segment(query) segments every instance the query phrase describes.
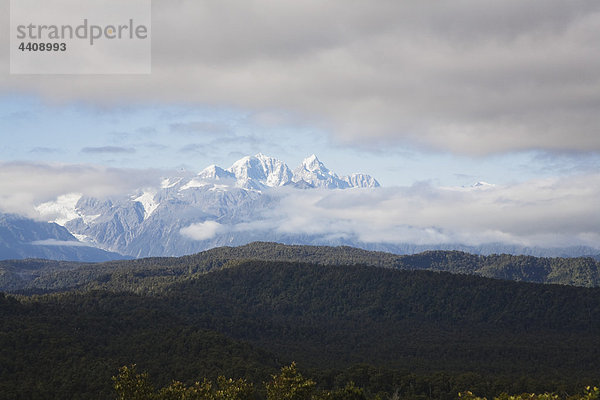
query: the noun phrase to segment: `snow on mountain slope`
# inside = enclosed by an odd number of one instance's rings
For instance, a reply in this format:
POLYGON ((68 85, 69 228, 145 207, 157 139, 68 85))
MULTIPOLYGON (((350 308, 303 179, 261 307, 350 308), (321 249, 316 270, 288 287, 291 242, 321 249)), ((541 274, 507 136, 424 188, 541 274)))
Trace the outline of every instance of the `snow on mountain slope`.
POLYGON ((283 239, 274 232, 265 236, 264 227, 260 232, 249 228, 263 219, 263 214, 274 210, 282 192, 287 196, 294 190, 307 189, 344 189, 356 187, 371 188, 379 186, 376 180, 367 175, 357 174, 341 177, 331 171, 314 155, 305 159, 295 173, 282 161, 259 153, 236 161, 231 167, 224 169, 216 165, 210 165, 197 174, 162 178, 155 188, 145 188, 133 193, 102 199, 72 194, 60 197, 54 202, 45 203, 38 206, 38 212, 48 220, 58 221, 74 235, 105 250, 118 252, 136 257, 149 256, 172 256, 193 253, 213 246, 243 244, 252 240, 278 240, 283 239), (218 227, 222 225, 248 227, 242 231, 229 231, 225 229, 213 229, 220 234, 207 240, 195 240, 206 235, 194 231, 193 227, 218 227), (181 232, 192 232, 187 237, 181 232))
POLYGON ((132 200, 142 204, 144 211, 144 221, 155 211, 159 204, 154 200, 154 196, 157 194, 153 191, 144 191, 141 195, 132 200))
POLYGON ((40 204, 36 207, 36 211, 49 222, 54 222, 60 225, 64 225, 66 222, 82 216, 76 211, 76 205, 82 196, 82 193, 70 193, 58 197, 55 201, 47 202, 40 204))
POLYGON ((213 164, 207 167, 199 173, 198 173, 197 177, 201 180, 208 181, 235 180, 236 176, 233 173, 213 164))
MULTIPOLYGON (((503 188, 482 181, 467 187, 413 188, 393 188, 378 190, 379 183, 371 176, 357 173, 342 177, 330 170, 314 155, 307 158, 293 171, 282 161, 262 154, 241 158, 226 170, 214 164, 197 174, 181 171, 176 175, 157 180, 156 185, 109 198, 96 198, 78 194, 66 194, 51 202, 39 204, 37 210, 46 221, 58 221, 75 237, 99 248, 135 257, 156 256, 175 256, 193 253, 217 246, 234 246, 256 241, 273 241, 290 244, 347 245, 402 254, 434 249, 463 250, 479 254, 502 253, 554 256, 597 255, 599 250, 592 248, 540 248, 515 241, 504 241, 496 238, 504 231, 482 231, 475 242, 461 232, 446 231, 436 225, 436 208, 422 208, 423 198, 429 199, 433 193, 440 207, 474 200, 493 211, 503 188), (421 213, 432 220, 425 228, 409 225, 421 213)), ((476 223, 462 217, 461 222, 476 223)), ((478 219, 489 214, 480 212, 478 219)))
POLYGON ((314 154, 303 160, 300 166, 295 169, 293 177, 294 182, 298 182, 302 180, 310 184, 315 187, 331 189, 343 189, 352 187, 350 183, 342 179, 336 174, 327 169, 323 163, 314 154))
POLYGON ((275 187, 284 185, 292 180, 292 172, 286 164, 279 160, 260 153, 254 156, 247 156, 235 162, 227 171, 233 174, 237 180, 237 186, 242 188, 259 190, 268 187, 275 187))
POLYGON ((350 187, 354 188, 358 187, 365 188, 372 188, 379 187, 380 185, 377 180, 366 174, 353 173, 352 175, 342 177, 343 180, 348 183, 350 187))
POLYGON ((182 178, 178 177, 179 178, 166 178, 162 179, 160 187, 163 189, 167 189, 172 187, 176 185, 180 182, 182 178))

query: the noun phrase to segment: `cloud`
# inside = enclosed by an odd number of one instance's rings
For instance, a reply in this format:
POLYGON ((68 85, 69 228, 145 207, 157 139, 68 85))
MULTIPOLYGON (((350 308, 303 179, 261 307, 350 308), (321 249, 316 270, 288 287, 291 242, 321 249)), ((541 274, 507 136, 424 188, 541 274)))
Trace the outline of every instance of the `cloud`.
POLYGON ((32 153, 49 154, 57 153, 60 153, 62 150, 58 148, 46 147, 34 147, 28 152, 32 153))
POLYGON ((151 136, 155 136, 158 132, 159 131, 155 128, 157 127, 149 126, 144 126, 146 127, 141 127, 136 129, 135 132, 144 135, 151 136))
MULTIPOLYGON (((349 2, 344 0, 288 2, 258 0, 241 4, 237 1, 158 0, 153 2, 152 45, 152 74, 147 76, 19 76, 7 74, 8 51, 0 53, 4 65, 0 79, 0 91, 37 93, 54 102, 71 101, 93 102, 106 106, 139 103, 191 104, 241 110, 245 113, 271 116, 265 120, 274 122, 278 113, 329 132, 342 144, 380 149, 397 143, 473 155, 536 149, 558 151, 600 152, 600 115, 597 111, 600 100, 600 54, 597 47, 597 33, 600 29, 600 2, 578 0, 491 1, 465 0, 432 6, 418 1, 349 2)), ((8 26, 8 1, 2 1, 0 14, 8 26)), ((1 44, 8 49, 8 36, 3 35, 1 44)))
MULTIPOLYGON (((253 152, 260 152, 261 147, 265 145, 265 139, 258 136, 252 135, 235 135, 231 136, 219 137, 208 141, 204 143, 189 143, 178 149, 179 152, 184 153, 212 154, 223 151, 237 147, 244 146, 253 150, 253 152)), ((269 143, 269 147, 277 147, 277 145, 273 143, 269 143)))
POLYGON ((208 150, 210 150, 209 146, 205 144, 191 143, 193 144, 188 144, 184 146, 179 149, 179 152, 184 153, 209 154, 208 150))
POLYGON ((81 242, 75 241, 64 241, 53 239, 48 239, 44 240, 40 240, 32 242, 30 243, 33 245, 54 246, 68 246, 83 247, 87 247, 90 245, 81 242))
POLYGON ((80 150, 84 153, 99 154, 107 154, 128 153, 134 153, 137 151, 133 148, 114 146, 102 146, 100 147, 85 147, 80 150))
POLYGON ((206 134, 222 136, 224 135, 227 136, 231 134, 231 128, 224 124, 210 122, 204 121, 191 121, 193 122, 179 123, 175 123, 169 124, 169 128, 170 132, 174 133, 195 134, 205 135, 206 134))
POLYGON ((180 232, 182 235, 192 239, 200 241, 210 239, 216 236, 217 234, 222 233, 226 230, 224 226, 217 222, 213 221, 207 221, 205 222, 192 224, 188 226, 181 229, 180 232))
POLYGON ((582 245, 600 248, 600 217, 597 200, 600 196, 600 174, 555 179, 537 180, 515 185, 491 186, 480 188, 439 188, 423 182, 407 187, 342 190, 280 190, 271 194, 277 200, 256 213, 257 220, 229 225, 211 225, 198 227, 199 237, 207 239, 219 233, 254 232, 276 233, 280 235, 308 235, 326 238, 344 238, 367 243, 458 244, 477 245, 485 243, 501 243, 527 246, 560 247, 582 245))
MULTIPOLYGON (((324 238, 341 238, 368 243, 403 243, 424 244, 457 243, 472 245, 495 242, 528 246, 558 247, 585 245, 600 249, 600 214, 597 209, 600 196, 600 174, 596 172, 555 178, 537 179, 515 184, 475 187, 437 187, 424 181, 411 186, 370 189, 330 190, 301 190, 285 187, 264 192, 255 210, 247 210, 252 217, 242 221, 227 216, 218 222, 213 220, 193 224, 182 229, 181 234, 194 240, 208 240, 223 234, 241 234, 248 232, 257 237, 309 235, 324 238)), ((100 198, 131 195, 141 188, 159 187, 162 177, 176 175, 173 171, 116 169, 87 165, 66 165, 22 163, 0 163, 0 212, 11 212, 35 218, 41 217, 34 207, 45 202, 67 199, 64 195, 74 193, 100 198)))
POLYGON ((39 218, 39 214, 34 209, 36 205, 53 200, 62 195, 69 193, 80 193, 88 196, 101 198, 130 193, 141 187, 158 186, 161 176, 165 176, 165 171, 151 170, 136 170, 111 168, 89 165, 67 165, 19 162, 0 162, 0 212, 6 212, 19 214, 34 218, 39 218))

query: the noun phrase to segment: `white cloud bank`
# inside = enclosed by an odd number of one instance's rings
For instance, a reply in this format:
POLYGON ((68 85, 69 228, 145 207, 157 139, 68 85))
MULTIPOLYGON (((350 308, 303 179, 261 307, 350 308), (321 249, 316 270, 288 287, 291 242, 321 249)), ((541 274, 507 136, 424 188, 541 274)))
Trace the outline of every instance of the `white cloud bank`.
MULTIPOLYGON (((39 212, 34 209, 40 204, 59 199, 59 206, 63 204, 65 209, 82 195, 101 198, 108 196, 133 192, 141 187, 157 185, 160 175, 159 171, 108 168, 99 166, 83 165, 65 165, 19 162, 0 163, 0 212, 20 214, 32 218, 40 218, 39 212)), ((46 211, 59 215, 63 215, 60 209, 46 211)))
MULTIPOLYGON (((292 115, 330 131, 340 141, 356 145, 376 147, 388 143, 406 143, 465 154, 482 154, 518 150, 540 149, 555 151, 600 151, 600 52, 597 45, 600 28, 600 2, 585 0, 513 0, 497 1, 461 0, 445 3, 379 0, 366 2, 350 2, 346 0, 281 2, 269 0, 240 1, 234 0, 153 0, 151 76, 17 76, 8 74, 8 35, 0 35, 0 69, 0 93, 37 93, 51 101, 86 101, 110 106, 137 103, 191 103, 213 107, 236 107, 249 112, 292 115)), ((0 25, 8 26, 8 0, 0 0, 0 25)))
POLYGON ((197 223, 181 229, 181 234, 192 239, 197 240, 205 240, 210 239, 220 233, 224 233, 226 231, 225 226, 215 221, 205 221, 207 222, 197 223))
POLYGON ((283 190, 279 192, 277 206, 264 210, 256 221, 231 225, 222 225, 215 222, 193 225, 181 231, 190 238, 205 240, 226 232, 274 232, 278 234, 313 235, 330 238, 349 238, 368 243, 457 244, 475 245, 494 242, 526 246, 559 247, 584 245, 600 249, 600 174, 565 178, 533 181, 515 185, 488 187, 481 189, 437 188, 426 184, 417 184, 410 187, 349 190, 283 190))
MULTIPOLYGON (((452 188, 436 187, 426 183, 418 183, 411 186, 370 189, 331 190, 279 188, 265 193, 275 198, 267 207, 257 210, 251 221, 234 224, 222 224, 216 221, 207 221, 184 228, 181 233, 195 240, 208 240, 220 234, 251 232, 272 232, 282 235, 316 235, 326 238, 349 238, 369 243, 383 242, 424 244, 447 243, 477 244, 495 242, 528 246, 556 247, 586 245, 600 249, 600 173, 529 181, 511 185, 483 186, 479 188, 452 188)), ((0 212, 9 212, 40 218, 34 207, 68 193, 78 193, 94 197, 131 195, 141 187, 158 187, 165 171, 111 169, 91 166, 69 166, 17 163, 0 163, 0 212)))

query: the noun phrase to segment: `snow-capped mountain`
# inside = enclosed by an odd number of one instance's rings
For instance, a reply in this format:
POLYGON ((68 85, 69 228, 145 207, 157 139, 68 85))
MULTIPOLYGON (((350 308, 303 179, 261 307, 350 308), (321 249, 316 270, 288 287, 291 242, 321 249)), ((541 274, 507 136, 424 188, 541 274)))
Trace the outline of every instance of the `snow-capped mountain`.
POLYGON ((283 162, 275 158, 269 157, 260 153, 254 156, 247 156, 235 162, 232 166, 225 170, 213 165, 198 174, 198 179, 207 180, 235 179, 235 187, 258 190, 289 185, 296 187, 336 189, 378 187, 379 183, 373 178, 368 175, 355 173, 349 176, 340 177, 328 169, 314 154, 303 160, 300 166, 293 171, 283 162))
POLYGON ((344 176, 342 179, 347 182, 350 187, 361 187, 366 188, 364 187, 374 188, 380 186, 378 182, 373 178, 369 175, 357 173, 354 173, 348 176, 344 176))
POLYGON ((198 174, 198 178, 203 181, 218 181, 235 180, 236 178, 235 174, 227 170, 225 170, 220 167, 213 164, 207 167, 198 174))
POLYGON ((227 171, 233 175, 237 181, 236 186, 248 189, 255 189, 259 190, 268 187, 273 187, 282 186, 292 181, 292 172, 286 164, 279 160, 260 153, 254 156, 247 156, 235 162, 227 171))
MULTIPOLYGON (((38 205, 37 210, 46 220, 63 226, 82 243, 105 250, 133 257, 160 256, 176 256, 195 253, 212 247, 241 245, 254 241, 270 241, 291 244, 330 245, 346 245, 401 254, 406 254, 428 250, 460 250, 481 254, 500 253, 527 254, 539 256, 577 256, 597 254, 597 250, 589 248, 563 248, 549 249, 494 243, 472 246, 448 243, 427 245, 381 242, 362 242, 352 229, 343 230, 350 217, 345 209, 347 202, 364 201, 365 212, 378 204, 369 204, 369 200, 378 198, 369 194, 380 185, 375 179, 367 175, 357 173, 342 177, 330 170, 313 154, 292 171, 283 161, 260 154, 240 159, 227 169, 212 164, 197 174, 184 173, 159 179, 155 187, 146 187, 119 197, 95 198, 76 193, 65 194, 54 201, 38 205), (323 212, 336 214, 334 227, 323 212)), ((494 185, 480 182, 468 187, 447 188, 459 192, 485 192, 494 190, 494 185)), ((369 228, 354 225, 358 230, 369 228)))
POLYGON ((369 175, 357 174, 341 177, 331 171, 314 155, 307 158, 293 172, 283 161, 260 154, 242 158, 226 169, 215 165, 210 165, 196 175, 165 177, 155 188, 144 188, 120 198, 100 199, 74 194, 61 195, 56 201, 40 204, 37 208, 38 212, 49 220, 61 224, 80 240, 104 249, 136 257, 149 256, 171 256, 187 254, 220 245, 243 244, 253 240, 284 240, 281 236, 271 232, 247 230, 243 232, 217 232, 208 239, 206 234, 198 234, 198 227, 207 228, 209 223, 216 227, 253 223, 260 219, 262 213, 272 208, 279 201, 278 190, 375 188, 380 184, 369 175), (186 235, 182 234, 186 229, 192 233, 186 235))
POLYGON ((356 173, 346 176, 341 177, 327 169, 323 163, 314 154, 303 160, 302 164, 293 171, 293 182, 305 182, 314 187, 333 189, 335 188, 342 189, 359 187, 364 188, 372 188, 381 186, 376 180, 368 175, 356 173))
POLYGON ((326 188, 331 189, 336 188, 343 189, 353 187, 345 180, 341 179, 334 173, 327 169, 323 163, 319 161, 317 157, 314 154, 304 160, 300 166, 294 170, 293 177, 294 182, 304 181, 315 187, 326 188))

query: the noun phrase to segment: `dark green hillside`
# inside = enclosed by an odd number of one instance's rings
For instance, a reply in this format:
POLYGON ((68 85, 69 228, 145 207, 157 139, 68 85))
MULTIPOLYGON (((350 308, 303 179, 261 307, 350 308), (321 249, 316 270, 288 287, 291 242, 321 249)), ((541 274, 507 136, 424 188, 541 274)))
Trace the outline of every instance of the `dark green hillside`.
POLYGON ((590 258, 539 258, 528 256, 497 255, 481 256, 455 251, 431 251, 413 255, 402 256, 380 252, 374 252, 348 247, 302 246, 291 246, 272 243, 255 242, 244 246, 215 248, 198 254, 176 258, 152 258, 91 264, 63 263, 51 261, 29 260, 0 262, 0 290, 27 293, 67 290, 75 288, 129 291, 142 294, 158 292, 170 284, 187 280, 201 274, 241 260, 251 260, 301 262, 324 265, 364 265, 407 270, 420 269, 482 276, 509 280, 591 287, 600 286, 600 262, 590 258))
POLYGON ((355 266, 342 267, 256 262, 246 262, 238 266, 213 272, 201 278, 174 285, 162 296, 178 309, 186 309, 191 323, 288 354, 294 359, 306 365, 339 367, 354 362, 383 363, 390 366, 422 370, 440 369, 497 373, 510 373, 516 363, 531 376, 573 372, 594 374, 600 372, 596 361, 600 355, 600 289, 580 289, 571 287, 535 285, 424 271, 407 271, 355 266), (239 323, 231 326, 231 317, 239 323))
POLYGON ((86 264, 77 262, 61 261, 38 259, 24 259, 22 260, 0 260, 0 289, 6 291, 16 291, 28 286, 33 281, 40 277, 66 271, 72 271, 80 268, 86 264))
POLYGON ((302 262, 326 265, 364 265, 402 269, 421 269, 466 274, 473 274, 493 278, 540 283, 551 283, 590 287, 600 286, 600 262, 591 258, 544 258, 528 256, 498 255, 482 256, 456 251, 429 251, 413 255, 397 255, 389 253, 363 250, 346 246, 333 247, 317 246, 284 245, 275 243, 256 242, 240 247, 222 247, 178 259, 185 264, 207 265, 209 269, 220 266, 230 260, 239 260, 250 259, 272 261, 302 262))
POLYGON ((73 293, 18 300, 0 294, 0 393, 0 399, 112 399, 111 377, 120 366, 134 362, 152 374, 160 385, 168 384, 171 378, 194 380, 204 376, 214 378, 226 371, 231 375, 256 380, 263 379, 278 366, 273 355, 244 343, 235 341, 213 331, 204 330, 186 323, 179 317, 179 313, 162 300, 122 293, 91 292, 84 294, 73 293))
POLYGON ((294 361, 327 387, 343 386, 351 379, 372 393, 382 390, 390 393, 399 388, 406 398, 454 398, 458 390, 476 389, 487 395, 509 392, 573 391, 597 382, 600 376, 600 289, 520 283, 430 271, 410 271, 362 266, 328 266, 296 263, 245 261, 167 285, 153 295, 103 291, 75 292, 19 298, 0 296, 0 398, 110 398, 110 378, 120 366, 134 363, 151 374, 152 380, 162 387, 174 378, 189 383, 201 377, 244 377, 258 384, 282 366, 294 361))

